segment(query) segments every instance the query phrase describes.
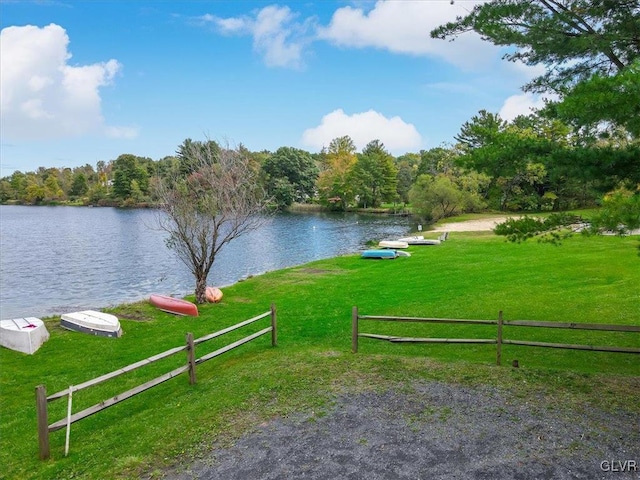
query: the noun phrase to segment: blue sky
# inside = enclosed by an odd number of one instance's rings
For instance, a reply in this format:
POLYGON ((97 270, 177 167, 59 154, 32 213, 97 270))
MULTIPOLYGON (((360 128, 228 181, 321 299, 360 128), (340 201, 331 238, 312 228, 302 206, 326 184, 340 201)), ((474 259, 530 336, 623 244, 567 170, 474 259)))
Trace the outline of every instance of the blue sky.
POLYGON ((48 167, 72 167, 112 160, 125 152, 158 160, 173 153, 186 138, 201 140, 208 138, 234 146, 241 143, 254 151, 290 146, 316 152, 336 137, 349 134, 360 150, 372 139, 380 139, 394 156, 450 144, 462 125, 481 109, 501 114, 505 120, 526 112, 540 101, 519 89, 540 70, 500 60, 504 52, 469 33, 452 42, 429 39, 429 30, 469 11, 477 2, 461 0, 368 1, 143 1, 22 1, 0 0, 1 176, 48 167))

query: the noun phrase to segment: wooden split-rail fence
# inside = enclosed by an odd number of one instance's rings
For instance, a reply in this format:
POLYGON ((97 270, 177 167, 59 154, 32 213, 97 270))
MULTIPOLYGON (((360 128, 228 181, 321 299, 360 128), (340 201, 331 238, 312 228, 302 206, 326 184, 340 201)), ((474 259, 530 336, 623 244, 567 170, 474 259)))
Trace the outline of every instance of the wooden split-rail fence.
POLYGON ((576 330, 593 330, 611 332, 640 332, 640 326, 634 325, 620 325, 566 322, 515 320, 507 321, 503 319, 503 311, 499 312, 497 320, 450 319, 390 316, 359 315, 358 306, 354 306, 352 312, 352 353, 358 353, 359 338, 364 337, 398 343, 441 343, 474 344, 496 344, 496 364, 501 365, 502 345, 515 345, 564 349, 640 354, 640 348, 613 346, 601 346, 528 341, 504 338, 504 327, 527 327, 550 328, 576 330), (481 339, 475 338, 468 339, 460 338, 422 338, 385 335, 370 333, 360 333, 358 324, 363 321, 414 322, 449 324, 459 325, 463 324, 476 325, 497 325, 496 338, 481 339))
POLYGON ((179 346, 129 365, 122 368, 48 396, 44 385, 36 386, 36 403, 38 423, 39 454, 41 460, 50 458, 49 433, 65 428, 67 432, 65 455, 68 454, 70 425, 156 386, 183 373, 189 372, 189 384, 196 384, 196 366, 230 351, 263 335, 271 333, 271 346, 277 346, 277 320, 276 307, 272 304, 270 310, 264 313, 219 331, 194 339, 192 333, 186 333, 186 345, 179 346), (76 413, 71 413, 73 393, 88 388, 184 351, 188 352, 186 364, 149 381, 76 413), (198 345, 253 323, 270 316, 271 325, 261 330, 196 359, 194 348, 198 345), (68 397, 68 409, 67 416, 62 419, 51 424, 48 423, 48 402, 68 397))

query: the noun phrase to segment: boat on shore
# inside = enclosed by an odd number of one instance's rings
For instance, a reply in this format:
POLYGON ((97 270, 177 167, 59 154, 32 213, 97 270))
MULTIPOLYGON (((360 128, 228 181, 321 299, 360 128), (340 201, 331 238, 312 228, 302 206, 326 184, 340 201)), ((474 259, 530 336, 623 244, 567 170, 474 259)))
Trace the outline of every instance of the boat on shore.
POLYGON ((409 244, 407 242, 400 240, 396 241, 390 240, 386 240, 384 241, 380 241, 378 245, 379 248, 385 249, 404 249, 408 248, 409 244))
POLYGON ((9 349, 32 355, 37 351, 43 343, 49 339, 49 333, 44 323, 41 319, 34 317, 21 318, 5 320, 0 320, 0 345, 9 349))
POLYGON ((205 293, 207 301, 211 303, 218 303, 222 300, 223 294, 223 293, 219 288, 215 287, 206 287, 206 289, 205 293))
POLYGON ((378 250, 366 250, 362 252, 361 257, 367 259, 395 259, 398 255, 396 251, 391 249, 380 249, 378 250))
POLYGON ((186 300, 158 294, 152 294, 149 299, 150 303, 159 309, 163 311, 177 315, 188 316, 199 316, 198 308, 195 304, 186 300))
POLYGON ((413 236, 411 237, 404 237, 397 240, 400 241, 405 242, 409 245, 415 246, 416 245, 439 245, 442 241, 438 239, 425 239, 424 236, 413 236))
POLYGON ((61 319, 60 326, 66 329, 98 336, 116 338, 122 336, 122 330, 118 318, 114 315, 102 312, 89 310, 73 312, 61 315, 61 319))

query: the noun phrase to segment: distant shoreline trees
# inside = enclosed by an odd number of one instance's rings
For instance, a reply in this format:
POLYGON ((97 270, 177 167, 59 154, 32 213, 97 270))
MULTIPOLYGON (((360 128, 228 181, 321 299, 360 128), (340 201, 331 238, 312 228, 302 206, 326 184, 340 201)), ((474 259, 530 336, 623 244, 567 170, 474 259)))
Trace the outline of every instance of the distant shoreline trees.
MULTIPOLYGON (((510 212, 557 211, 598 205, 604 194, 622 187, 634 192, 640 180, 638 165, 640 141, 630 136, 601 138, 596 144, 585 145, 582 137, 558 119, 550 119, 534 114, 507 122, 495 114, 481 111, 462 126, 455 145, 443 146, 395 157, 388 152, 380 140, 371 140, 360 153, 349 136, 334 138, 328 148, 317 154, 291 147, 282 147, 275 151, 250 152, 243 146, 238 147, 254 166, 261 186, 270 196, 272 209, 285 210, 295 203, 316 203, 330 210, 343 211, 359 208, 379 208, 385 205, 412 203, 416 213, 432 219, 485 209, 510 212), (434 210, 434 201, 441 205, 434 210)), ((156 206, 163 201, 157 195, 157 184, 168 178, 187 178, 194 170, 193 160, 184 154, 195 145, 200 149, 203 144, 187 138, 177 149, 175 155, 156 160, 124 153, 112 161, 72 168, 40 168, 34 172, 16 172, 0 180, 0 202, 33 205, 67 204, 128 207, 156 206)), ((210 140, 207 148, 220 152, 220 145, 210 140)))

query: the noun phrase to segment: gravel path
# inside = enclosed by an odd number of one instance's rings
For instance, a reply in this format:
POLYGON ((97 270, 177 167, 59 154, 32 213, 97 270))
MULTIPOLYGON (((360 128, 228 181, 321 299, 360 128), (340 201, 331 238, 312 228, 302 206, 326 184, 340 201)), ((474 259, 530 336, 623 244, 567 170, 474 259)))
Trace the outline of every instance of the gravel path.
POLYGON ((520 218, 517 216, 497 216, 476 220, 472 220, 460 222, 447 223, 433 229, 432 232, 460 232, 483 231, 492 231, 496 225, 503 222, 508 218, 520 218))
POLYGON ((261 426, 229 448, 212 449, 209 457, 167 473, 165 478, 177 480, 208 479, 240 480, 255 479, 350 479, 354 480, 401 479, 621 479, 640 479, 640 417, 623 411, 614 415, 595 410, 577 412, 563 407, 552 408, 533 399, 512 398, 492 388, 477 388, 423 381, 413 384, 413 392, 408 390, 349 394, 339 397, 329 410, 320 415, 311 412, 294 418, 278 419, 261 426), (622 467, 634 464, 613 463, 614 472, 605 470, 613 462, 622 462, 633 460, 639 469, 622 473, 622 467))
MULTIPOLYGON (((459 222, 445 223, 438 227, 434 228, 431 232, 465 232, 492 231, 499 223, 503 223, 508 218, 512 218, 517 219, 522 217, 518 215, 507 215, 505 216, 498 216, 475 220, 459 222)), ((629 235, 640 235, 640 229, 629 231, 629 235)), ((614 235, 614 233, 610 231, 609 235, 614 235)))

